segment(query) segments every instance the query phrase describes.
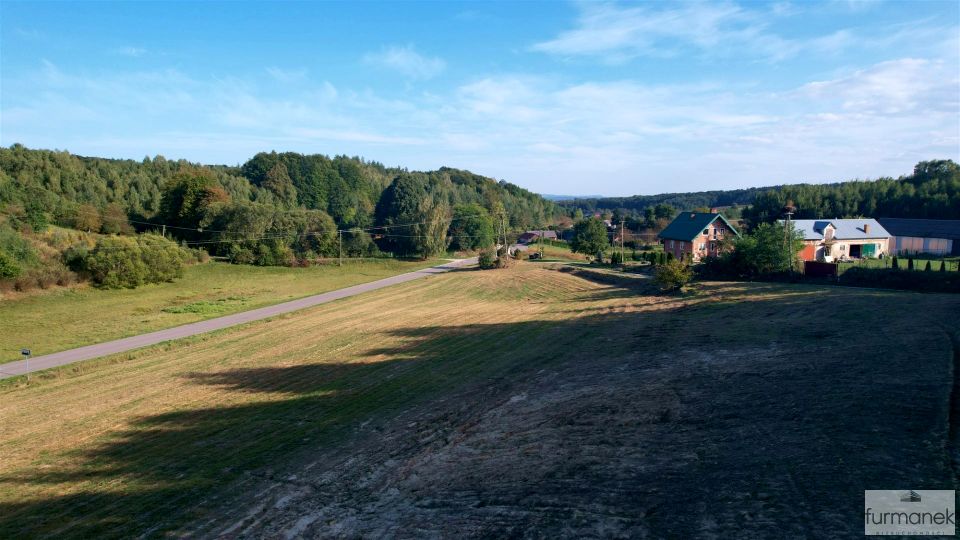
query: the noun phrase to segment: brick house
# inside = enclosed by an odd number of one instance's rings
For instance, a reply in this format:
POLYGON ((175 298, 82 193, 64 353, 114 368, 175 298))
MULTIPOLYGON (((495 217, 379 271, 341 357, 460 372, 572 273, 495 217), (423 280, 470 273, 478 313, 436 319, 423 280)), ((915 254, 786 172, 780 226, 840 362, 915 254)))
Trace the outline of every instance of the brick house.
POLYGON ((684 212, 677 216, 658 236, 662 240, 665 252, 671 253, 677 258, 695 262, 708 255, 714 255, 718 253, 720 241, 731 236, 739 236, 738 232, 721 213, 708 213, 684 212))

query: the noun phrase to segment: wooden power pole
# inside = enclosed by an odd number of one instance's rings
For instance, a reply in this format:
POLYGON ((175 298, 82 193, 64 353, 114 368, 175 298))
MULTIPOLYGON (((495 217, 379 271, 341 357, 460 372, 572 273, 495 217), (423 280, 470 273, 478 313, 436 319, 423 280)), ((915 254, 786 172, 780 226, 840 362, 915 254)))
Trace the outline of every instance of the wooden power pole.
POLYGON ((338 266, 342 266, 342 230, 338 230, 338 235, 339 253, 338 266))
POLYGON ((620 225, 621 247, 621 266, 625 268, 625 254, 624 250, 625 228, 625 220, 621 219, 620 225))

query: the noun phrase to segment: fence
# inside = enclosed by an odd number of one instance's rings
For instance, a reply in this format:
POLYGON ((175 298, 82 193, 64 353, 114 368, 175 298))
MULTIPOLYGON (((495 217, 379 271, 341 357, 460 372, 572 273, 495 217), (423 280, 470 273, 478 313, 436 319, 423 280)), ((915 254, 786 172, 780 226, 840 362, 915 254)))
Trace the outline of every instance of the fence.
POLYGON ((838 275, 838 263, 832 263, 812 261, 804 261, 804 275, 810 277, 834 277, 838 275))

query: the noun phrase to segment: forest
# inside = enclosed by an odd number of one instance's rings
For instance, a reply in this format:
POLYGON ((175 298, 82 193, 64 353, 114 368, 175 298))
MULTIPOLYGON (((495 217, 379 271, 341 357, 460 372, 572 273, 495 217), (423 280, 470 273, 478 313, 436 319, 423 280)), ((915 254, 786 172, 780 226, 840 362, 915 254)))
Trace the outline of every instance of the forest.
POLYGON ((423 173, 390 167, 356 157, 261 152, 239 167, 202 165, 158 156, 137 161, 82 157, 63 151, 33 150, 18 144, 0 150, 0 264, 6 270, 0 278, 14 278, 25 270, 49 267, 84 269, 93 276, 95 254, 157 247, 158 241, 106 246, 98 235, 123 235, 150 232, 175 241, 188 251, 172 257, 186 260, 202 258, 201 251, 239 263, 266 265, 295 265, 330 256, 391 256, 424 258, 451 249, 474 249, 493 242, 494 222, 501 231, 547 226, 561 211, 555 204, 515 185, 449 167, 423 173), (55 230, 56 240, 38 236, 52 225, 70 230, 55 230), (56 244, 54 255, 39 243, 56 244))
POLYGON ((659 207, 658 214, 667 205, 677 210, 689 210, 719 207, 731 207, 734 214, 741 212, 744 220, 751 226, 780 219, 783 206, 790 200, 797 209, 796 219, 831 217, 887 217, 945 219, 960 219, 960 166, 950 160, 933 160, 917 163, 912 174, 895 178, 882 178, 874 180, 860 180, 826 184, 802 184, 720 191, 650 195, 614 198, 580 199, 557 202, 569 211, 612 213, 627 218, 645 218, 649 225, 652 210, 659 207))

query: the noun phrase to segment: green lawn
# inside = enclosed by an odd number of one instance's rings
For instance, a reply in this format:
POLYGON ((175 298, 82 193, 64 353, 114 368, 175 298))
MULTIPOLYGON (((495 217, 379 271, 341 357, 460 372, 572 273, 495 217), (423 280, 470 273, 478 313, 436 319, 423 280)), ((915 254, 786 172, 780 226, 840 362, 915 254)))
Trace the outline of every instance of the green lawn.
MULTIPOLYGON (((908 268, 908 259, 913 259, 915 270, 925 270, 928 261, 930 262, 932 271, 940 271, 942 264, 947 264, 946 271, 957 271, 960 264, 960 258, 956 257, 936 258, 925 258, 922 256, 913 257, 897 256, 898 268, 905 270, 908 268)), ((893 257, 886 257, 883 259, 863 259, 856 261, 840 263, 839 270, 841 274, 847 270, 854 267, 877 268, 892 268, 893 257)))
POLYGON ((438 260, 411 262, 385 259, 343 263, 343 267, 328 265, 305 268, 259 267, 212 262, 187 268, 185 276, 173 283, 145 286, 131 290, 99 290, 88 286, 47 291, 11 299, 0 300, 0 362, 20 359, 20 348, 31 348, 34 354, 44 354, 185 324, 362 283, 438 264, 438 260))

